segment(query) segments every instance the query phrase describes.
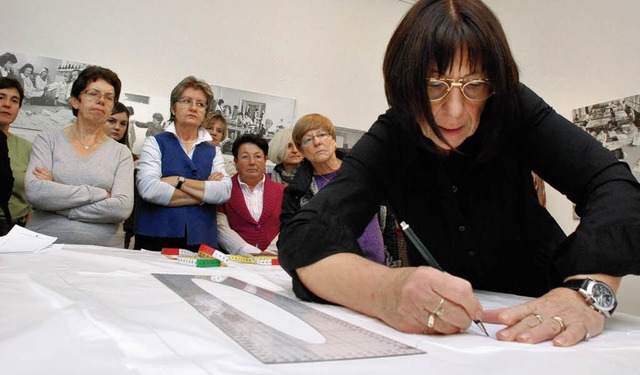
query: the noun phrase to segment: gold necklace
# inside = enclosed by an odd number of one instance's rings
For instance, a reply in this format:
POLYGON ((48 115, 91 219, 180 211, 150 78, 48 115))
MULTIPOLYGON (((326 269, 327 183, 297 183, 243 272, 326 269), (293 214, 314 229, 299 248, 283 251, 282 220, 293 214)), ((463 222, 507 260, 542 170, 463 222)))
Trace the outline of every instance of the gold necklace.
POLYGON ((95 138, 93 143, 92 143, 88 145, 84 144, 82 140, 78 137, 77 133, 78 133, 76 129, 74 129, 73 136, 81 145, 85 150, 87 150, 98 143, 98 137, 95 138))

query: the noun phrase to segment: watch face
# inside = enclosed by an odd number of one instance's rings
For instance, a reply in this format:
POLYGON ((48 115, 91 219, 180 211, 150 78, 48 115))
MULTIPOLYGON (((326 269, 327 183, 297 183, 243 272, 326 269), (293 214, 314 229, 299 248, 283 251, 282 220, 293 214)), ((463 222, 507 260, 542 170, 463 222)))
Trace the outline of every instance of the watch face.
POLYGON ((600 283, 594 283, 592 290, 592 297, 594 301, 594 304, 602 308, 603 309, 607 310, 614 306, 615 302, 615 298, 613 292, 609 287, 604 284, 600 283))

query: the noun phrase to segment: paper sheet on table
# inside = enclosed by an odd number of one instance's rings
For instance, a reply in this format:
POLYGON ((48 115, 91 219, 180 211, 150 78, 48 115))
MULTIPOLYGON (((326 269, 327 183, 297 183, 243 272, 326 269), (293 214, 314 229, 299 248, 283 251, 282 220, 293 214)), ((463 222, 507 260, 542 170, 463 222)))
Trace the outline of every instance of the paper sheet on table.
POLYGON ((57 238, 41 234, 27 229, 17 225, 15 225, 7 235, 0 237, 0 253, 30 253, 42 250, 48 247, 55 242, 57 238))

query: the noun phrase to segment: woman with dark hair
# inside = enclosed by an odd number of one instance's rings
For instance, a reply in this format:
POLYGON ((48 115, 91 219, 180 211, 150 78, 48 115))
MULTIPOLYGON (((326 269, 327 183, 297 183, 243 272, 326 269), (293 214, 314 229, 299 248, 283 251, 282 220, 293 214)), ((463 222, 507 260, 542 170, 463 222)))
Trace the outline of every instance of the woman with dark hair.
POLYGON ((129 119, 130 115, 126 106, 120 102, 117 102, 111 114, 106 121, 103 128, 106 135, 118 142, 127 146, 129 145, 128 138, 129 119))
POLYGON ((383 66, 385 90, 390 109, 379 118, 345 158, 337 175, 282 228, 278 245, 281 266, 293 277, 293 289, 301 299, 337 303, 377 318, 399 330, 412 333, 451 334, 467 329, 475 319, 508 326, 496 334, 500 340, 536 343, 551 340, 558 346, 570 346, 603 332, 605 319, 616 309, 615 294, 622 275, 640 272, 640 187, 628 168, 595 140, 556 112, 519 80, 517 68, 501 26, 495 15, 479 0, 421 0, 412 7, 397 28, 388 45, 383 66), (409 268, 388 268, 365 259, 356 241, 383 200, 389 203, 399 220, 408 223, 446 272, 430 266, 415 246, 408 246, 409 268), (576 203, 582 222, 569 238, 538 201, 532 181, 531 170, 576 203), (484 312, 472 288, 531 296, 536 298, 514 307, 484 312))
POLYGON ((131 152, 126 146, 111 139, 104 133, 104 125, 120 96, 121 84, 117 75, 109 69, 93 66, 83 70, 72 85, 70 103, 76 120, 72 125, 60 130, 42 131, 35 139, 30 162, 25 178, 27 197, 36 209, 31 220, 27 223, 27 228, 45 234, 57 237, 57 242, 122 247, 124 242, 124 235, 120 223, 130 215, 133 207, 133 164, 131 152))
MULTIPOLYGON (((24 155, 24 151, 30 152, 30 142, 9 133, 9 126, 16 118, 24 98, 24 93, 20 84, 16 79, 0 77, 0 199, 0 236, 4 236, 14 224, 13 217, 18 215, 11 208, 12 201, 17 202, 21 196, 28 207, 24 194, 24 168, 20 168, 23 164, 20 155, 24 155), (22 149, 25 145, 29 145, 27 150, 22 149), (16 174, 13 169, 17 169, 16 174)), ((26 160, 28 161, 28 154, 26 160)))
POLYGON ((44 94, 44 90, 41 90, 36 87, 33 75, 34 71, 34 67, 31 63, 26 63, 19 70, 21 82, 24 90, 26 100, 30 103, 33 101, 37 102, 44 94))
POLYGON ((15 55, 8 52, 0 55, 0 76, 6 78, 19 78, 19 75, 15 73, 14 64, 17 64, 17 59, 15 55))
POLYGON ((10 125, 13 123, 17 116, 24 99, 24 93, 22 87, 17 79, 7 78, 0 78, 0 132, 4 134, 7 138, 6 143, 8 147, 8 156, 10 159, 10 171, 14 179, 14 182, 8 203, 8 213, 0 213, 0 219, 6 219, 11 218, 9 228, 15 224, 24 226, 29 219, 32 211, 31 206, 27 200, 25 193, 25 174, 29 161, 32 149, 32 144, 27 140, 9 132, 10 125))
POLYGON ((136 182, 141 199, 136 208, 135 233, 135 248, 160 251, 164 247, 171 247, 195 249, 204 244, 217 248, 216 223, 216 205, 226 202, 231 195, 231 181, 224 168, 224 160, 217 148, 209 143, 212 139, 208 132, 201 126, 207 112, 214 100, 213 91, 208 83, 190 75, 184 79, 172 90, 170 98, 170 122, 165 132, 146 138, 142 147, 138 162, 136 182))

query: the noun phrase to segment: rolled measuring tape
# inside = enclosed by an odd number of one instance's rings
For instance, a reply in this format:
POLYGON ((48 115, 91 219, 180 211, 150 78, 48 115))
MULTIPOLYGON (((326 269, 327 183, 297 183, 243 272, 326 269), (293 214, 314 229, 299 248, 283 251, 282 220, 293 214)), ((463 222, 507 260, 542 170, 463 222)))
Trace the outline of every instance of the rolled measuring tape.
POLYGON ((227 266, 231 261, 228 255, 220 251, 205 244, 201 244, 198 251, 199 256, 204 258, 211 257, 220 261, 222 266, 227 266))
POLYGON ((279 265, 279 262, 276 256, 257 256, 255 262, 256 264, 261 265, 268 265, 266 266, 275 265, 279 265))
POLYGON ((171 259, 175 259, 179 256, 195 256, 198 255, 194 252, 186 249, 178 248, 162 248, 161 253, 171 259))
POLYGON ((197 267, 203 267, 201 268, 210 267, 220 267, 221 263, 218 259, 210 258, 206 258, 190 256, 178 256, 177 260, 179 264, 197 267))

